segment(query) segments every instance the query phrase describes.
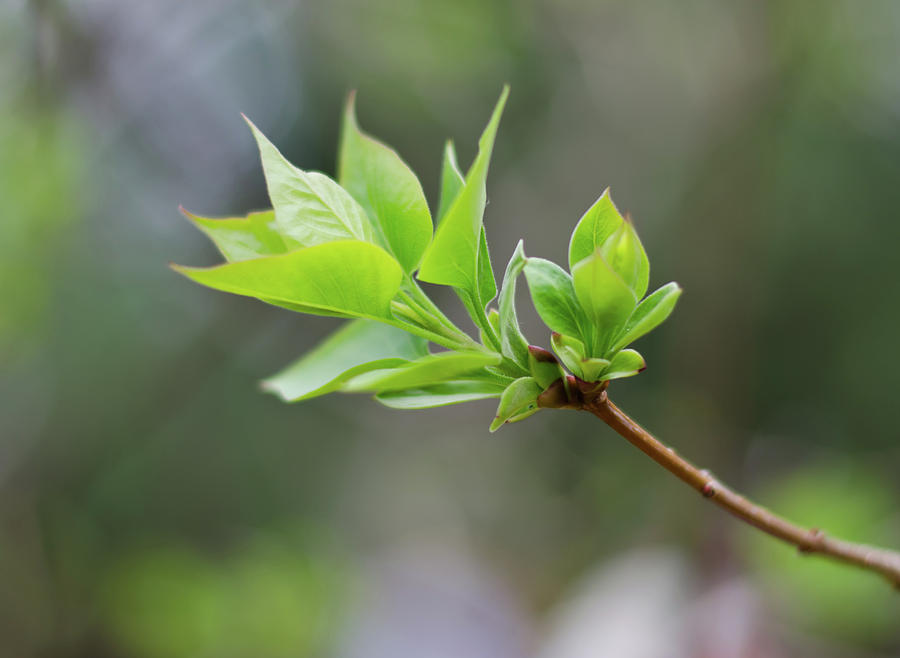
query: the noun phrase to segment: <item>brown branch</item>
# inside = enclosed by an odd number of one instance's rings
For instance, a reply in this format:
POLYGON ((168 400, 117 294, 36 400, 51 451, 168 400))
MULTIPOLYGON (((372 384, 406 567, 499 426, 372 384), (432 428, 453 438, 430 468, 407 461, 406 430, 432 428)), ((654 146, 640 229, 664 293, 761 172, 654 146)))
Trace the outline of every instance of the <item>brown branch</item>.
POLYGON ((549 388, 539 399, 540 406, 560 408, 582 409, 594 414, 632 444, 703 496, 742 520, 770 535, 796 546, 802 554, 818 554, 880 574, 900 589, 900 553, 888 550, 833 538, 816 528, 804 529, 752 502, 720 482, 707 471, 699 469, 655 438, 616 406, 607 396, 605 384, 598 388, 595 384, 588 384, 570 376, 564 388, 561 380, 549 388))

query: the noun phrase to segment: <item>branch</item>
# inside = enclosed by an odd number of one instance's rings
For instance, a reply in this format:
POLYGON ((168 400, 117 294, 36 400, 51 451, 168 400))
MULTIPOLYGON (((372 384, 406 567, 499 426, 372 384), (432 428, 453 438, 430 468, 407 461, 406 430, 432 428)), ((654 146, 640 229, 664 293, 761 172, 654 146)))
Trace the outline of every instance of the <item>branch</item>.
POLYGON ((817 554, 881 574, 896 587, 900 589, 900 553, 866 545, 854 543, 830 537, 817 528, 806 529, 794 524, 745 498, 714 478, 708 471, 699 469, 655 438, 608 399, 605 383, 600 387, 569 377, 564 388, 561 380, 545 392, 538 401, 540 406, 586 410, 597 416, 624 438, 674 475, 697 491, 705 498, 715 503, 740 519, 770 535, 796 546, 801 554, 817 554))

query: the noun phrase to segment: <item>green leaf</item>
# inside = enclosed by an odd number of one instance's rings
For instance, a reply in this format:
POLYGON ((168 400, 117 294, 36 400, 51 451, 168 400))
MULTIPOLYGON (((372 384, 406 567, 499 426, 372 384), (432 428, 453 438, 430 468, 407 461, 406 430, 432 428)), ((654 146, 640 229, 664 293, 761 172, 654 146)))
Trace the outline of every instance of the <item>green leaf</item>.
POLYGON ((610 360, 599 358, 586 358, 581 360, 580 366, 583 373, 581 377, 584 381, 591 382, 600 381, 605 379, 604 375, 610 364, 610 360))
POLYGON ((612 359, 600 379, 603 381, 632 376, 637 374, 643 370, 646 366, 644 358, 637 351, 630 349, 625 349, 618 352, 612 359))
POLYGON ((501 358, 499 354, 484 352, 443 352, 427 355, 407 364, 394 368, 378 370, 366 373, 349 381, 341 389, 348 392, 369 391, 379 393, 387 391, 422 388, 450 380, 456 379, 485 367, 499 364, 501 358))
POLYGON ((501 350, 503 354, 514 361, 522 367, 527 368, 529 363, 528 342, 520 328, 515 305, 516 285, 516 280, 523 269, 527 260, 524 251, 523 243, 520 239, 508 264, 504 275, 502 288, 499 299, 499 308, 500 320, 499 333, 501 341, 501 350))
POLYGON ((594 328, 594 339, 589 356, 604 356, 603 352, 609 336, 619 330, 636 306, 635 295, 618 274, 611 269, 598 251, 574 265, 572 277, 576 296, 594 328))
POLYGON ((586 212, 579 221, 570 239, 569 252, 569 261, 570 269, 574 268, 575 264, 588 257, 598 248, 626 222, 612 201, 608 187, 599 198, 586 212))
POLYGON ((554 351, 568 370, 574 375, 579 378, 589 381, 584 375, 582 367, 585 357, 585 349, 582 342, 572 337, 563 335, 557 332, 553 332, 551 336, 551 344, 554 351))
POLYGON ((494 432, 507 422, 523 419, 538 409, 537 404, 537 398, 544 390, 534 377, 522 377, 514 381, 503 391, 495 418, 490 426, 490 431, 494 432))
POLYGON ((604 243, 600 248, 601 255, 613 271, 617 273, 635 294, 636 299, 641 299, 646 292, 649 279, 649 262, 643 247, 631 221, 627 219, 604 243))
POLYGON ((643 336, 663 322, 671 313, 683 290, 674 282, 670 282, 657 290, 643 300, 631 314, 621 332, 616 338, 610 350, 618 350, 643 336))
POLYGON ((557 380, 565 377, 565 373, 556 357, 550 352, 542 348, 535 346, 528 346, 529 360, 529 370, 543 390, 545 389, 557 380))
POLYGON ((244 217, 210 218, 199 216, 180 208, 181 212, 196 226, 210 238, 227 261, 231 262, 284 253, 288 250, 284 240, 274 227, 274 211, 270 210, 251 213, 244 217))
POLYGON ((312 246, 333 241, 353 239, 373 243, 375 238, 371 221, 364 210, 351 195, 333 180, 321 173, 303 171, 291 164, 263 134, 247 119, 258 145, 278 229, 289 248, 312 246))
POLYGON ((484 227, 482 225, 477 258, 477 276, 478 292, 481 308, 485 308, 497 295, 497 289, 496 282, 493 271, 484 227))
POLYGON ((350 94, 345 111, 339 152, 338 181, 362 207, 379 228, 389 248, 406 272, 410 273, 416 269, 432 237, 433 228, 431 217, 422 187, 416 175, 394 150, 360 130, 355 113, 355 94, 350 94))
POLYGON ((394 327, 368 320, 355 320, 345 325, 288 367, 262 382, 263 388, 278 395, 286 401, 299 401, 322 395, 338 389, 346 381, 365 372, 377 369, 394 367, 427 354, 427 341, 394 327))
POLYGON ((210 268, 172 267, 177 271, 199 283, 226 292, 260 298, 268 302, 303 312, 320 315, 339 315, 380 319, 391 319, 390 302, 399 289, 402 277, 402 270, 395 260, 380 247, 369 243, 354 241, 338 241, 314 246, 284 254, 242 261, 210 268))
POLYGON ((389 407, 399 409, 421 409, 438 407, 467 402, 500 397, 504 389, 502 385, 479 381, 450 381, 422 388, 380 393, 374 397, 377 401, 389 407))
POLYGON ((571 276, 556 264, 544 259, 536 258, 527 258, 523 268, 535 308, 543 321, 553 331, 583 339, 583 323, 586 318, 579 304, 571 276))
POLYGON ((433 241, 425 253, 418 276, 422 281, 452 286, 467 292, 474 299, 481 299, 478 290, 479 267, 478 259, 486 198, 486 180, 493 146, 502 111, 508 95, 509 88, 505 87, 488 124, 479 141, 478 153, 466 177, 465 182, 441 220, 433 241))
POLYGON ((445 215, 463 187, 465 180, 459 168, 453 142, 449 140, 445 143, 441 172, 441 189, 437 216, 440 221, 445 215))

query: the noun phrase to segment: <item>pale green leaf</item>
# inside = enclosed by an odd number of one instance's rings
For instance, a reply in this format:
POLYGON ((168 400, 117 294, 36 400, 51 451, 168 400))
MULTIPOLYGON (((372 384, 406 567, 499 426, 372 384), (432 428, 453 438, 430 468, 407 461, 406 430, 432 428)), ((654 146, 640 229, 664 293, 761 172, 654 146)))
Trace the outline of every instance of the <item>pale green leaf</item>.
POLYGON ((617 350, 635 341, 659 325, 669 316, 682 292, 681 288, 674 282, 669 282, 647 297, 638 305, 626 322, 611 348, 613 350, 617 350))
POLYGON ((500 354, 485 352, 442 352, 435 354, 427 355, 407 364, 394 368, 378 370, 366 373, 352 379, 343 386, 342 390, 350 392, 359 392, 364 391, 379 392, 421 388, 456 379, 479 370, 486 366, 497 365, 501 359, 500 354))
POLYGON ((543 321, 550 329, 559 333, 583 339, 583 327, 585 316, 579 304, 571 276, 556 264, 542 258, 528 258, 523 268, 535 308, 543 321))
POLYGON ((565 372, 556 357, 550 352, 542 348, 535 346, 529 346, 528 350, 529 356, 529 370, 540 386, 545 389, 559 379, 565 377, 565 372))
POLYGON ((493 271, 484 227, 482 225, 477 258, 477 282, 479 298, 482 310, 497 296, 497 289, 495 277, 493 271))
POLYGON ((355 114, 354 95, 350 95, 345 109, 339 154, 338 181, 362 207, 379 228, 389 248, 406 272, 410 273, 416 269, 432 237, 433 228, 431 217, 422 187, 416 175, 394 150, 360 130, 355 114))
POLYGON ((465 180, 459 168, 454 146, 452 141, 448 140, 445 145, 441 171, 441 186, 437 217, 440 222, 453 203, 464 185, 465 180))
POLYGON ((599 198, 586 212, 579 221, 571 236, 569 248, 569 259, 570 269, 574 268, 575 264, 586 258, 602 245, 625 221, 612 201, 608 187, 599 198))
POLYGON ((341 315, 382 319, 391 319, 390 302, 399 289, 402 277, 402 270, 395 260, 380 247, 366 242, 350 241, 338 241, 301 249, 285 254, 242 261, 210 268, 194 268, 173 266, 176 270, 201 284, 226 292, 260 298, 268 302, 308 313, 322 315, 341 315))
POLYGON ((609 336, 619 330, 636 306, 635 295, 618 274, 611 269, 598 251, 577 263, 573 269, 572 275, 576 297, 593 326, 594 338, 589 356, 602 356, 609 336))
POLYGON ((263 388, 278 395, 286 401, 298 401, 322 395, 338 389, 346 381, 365 372, 377 369, 394 367, 427 354, 427 341, 394 327, 368 320, 354 320, 344 326, 282 371, 262 382, 263 388))
POLYGON ((495 418, 490 426, 490 431, 494 432, 504 424, 513 420, 519 420, 537 410, 537 398, 544 390, 533 377, 522 377, 512 382, 502 393, 495 418))
POLYGON ((289 248, 312 246, 333 241, 350 239, 371 242, 375 241, 372 223, 365 211, 351 195, 333 180, 318 172, 306 172, 292 165, 262 133, 247 119, 257 142, 278 229, 289 248))
POLYGON ((450 381, 422 388, 387 392, 376 394, 375 399, 386 406, 398 409, 421 409, 438 407, 485 399, 500 397, 504 389, 502 385, 479 381, 450 381))
POLYGON ((287 248, 283 239, 274 226, 274 212, 270 210, 251 213, 244 217, 209 218, 196 215, 181 208, 181 212, 196 226, 210 238, 227 261, 232 262, 278 254, 287 252, 287 248))
POLYGON ((627 218, 615 233, 607 239, 600 248, 601 255, 613 271, 617 273, 635 294, 636 299, 641 299, 646 292, 649 279, 649 260, 631 221, 627 218))
POLYGON ((523 243, 520 239, 508 264, 504 275, 502 288, 498 302, 500 319, 499 331, 502 353, 524 368, 528 368, 528 342, 520 328, 515 305, 516 281, 526 262, 523 243))
POLYGON ((646 367, 645 361, 642 356, 637 351, 630 349, 624 349, 615 354, 600 379, 604 381, 636 375, 646 367))
POLYGON ((466 176, 465 182, 439 224, 433 241, 425 253, 418 276, 422 281, 452 286, 467 292, 474 299, 480 299, 478 292, 478 254, 481 241, 481 232, 486 199, 486 180, 493 146, 502 111, 508 95, 508 88, 504 88, 487 127, 480 138, 478 153, 466 176))

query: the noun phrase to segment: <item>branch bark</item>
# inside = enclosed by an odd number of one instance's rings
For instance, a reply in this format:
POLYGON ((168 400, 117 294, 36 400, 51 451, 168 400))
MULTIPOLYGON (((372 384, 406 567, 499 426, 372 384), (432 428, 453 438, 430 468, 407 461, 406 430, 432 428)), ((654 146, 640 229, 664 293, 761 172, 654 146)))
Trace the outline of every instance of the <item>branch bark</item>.
POLYGON ((830 537, 817 528, 803 528, 752 502, 723 484, 707 471, 700 469, 655 438, 614 404, 608 397, 605 385, 598 387, 570 377, 565 387, 559 382, 544 393, 539 400, 540 406, 587 410, 602 420, 625 439, 663 467, 709 500, 745 522, 770 535, 797 547, 802 554, 817 554, 880 574, 900 590, 900 553, 889 550, 830 537))

